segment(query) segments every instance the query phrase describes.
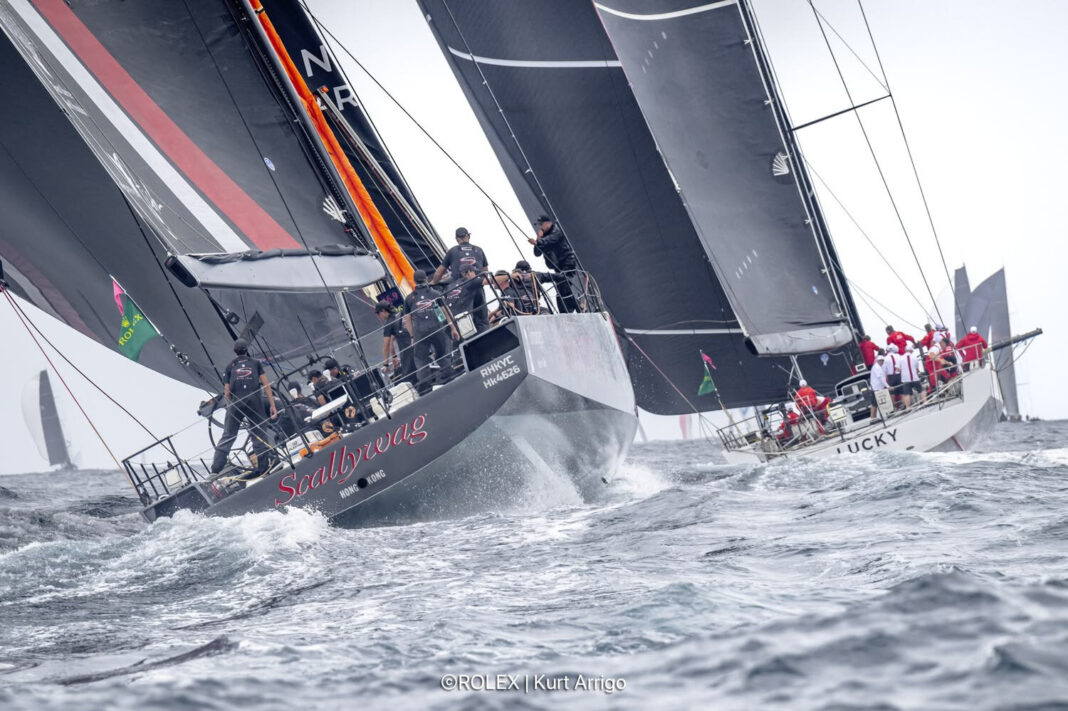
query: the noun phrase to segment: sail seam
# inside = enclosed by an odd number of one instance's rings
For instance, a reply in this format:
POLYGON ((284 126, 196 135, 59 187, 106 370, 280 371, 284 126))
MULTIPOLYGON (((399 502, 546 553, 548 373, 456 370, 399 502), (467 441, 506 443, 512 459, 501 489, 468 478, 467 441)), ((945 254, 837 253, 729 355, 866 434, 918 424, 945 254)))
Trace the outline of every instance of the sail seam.
POLYGON ((619 61, 601 60, 519 60, 485 57, 461 51, 451 47, 446 47, 455 56, 479 64, 509 67, 538 68, 618 68, 622 65, 619 61))
POLYGON ((744 334, 740 328, 700 329, 634 329, 626 328, 624 329, 628 334, 639 335, 674 336, 683 335, 727 335, 744 334))
POLYGON ((651 14, 644 14, 630 13, 614 9, 598 3, 594 3, 597 8, 621 18, 640 21, 656 21, 677 18, 696 14, 737 4, 737 0, 719 0, 719 1, 675 11, 651 14))

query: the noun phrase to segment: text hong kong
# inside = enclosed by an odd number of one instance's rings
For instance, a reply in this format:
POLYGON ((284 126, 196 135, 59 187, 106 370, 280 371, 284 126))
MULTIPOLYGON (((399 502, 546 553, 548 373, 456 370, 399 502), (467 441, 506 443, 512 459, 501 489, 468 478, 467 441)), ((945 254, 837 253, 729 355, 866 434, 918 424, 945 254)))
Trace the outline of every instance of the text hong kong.
POLYGON ((342 485, 357 471, 360 462, 369 462, 379 455, 387 452, 390 448, 405 444, 409 446, 420 444, 427 436, 425 429, 426 415, 422 414, 392 431, 379 436, 360 447, 350 450, 346 445, 331 452, 329 461, 311 474, 300 475, 294 471, 281 478, 278 483, 278 489, 286 498, 275 498, 275 506, 285 505, 297 497, 301 497, 327 483, 342 485))

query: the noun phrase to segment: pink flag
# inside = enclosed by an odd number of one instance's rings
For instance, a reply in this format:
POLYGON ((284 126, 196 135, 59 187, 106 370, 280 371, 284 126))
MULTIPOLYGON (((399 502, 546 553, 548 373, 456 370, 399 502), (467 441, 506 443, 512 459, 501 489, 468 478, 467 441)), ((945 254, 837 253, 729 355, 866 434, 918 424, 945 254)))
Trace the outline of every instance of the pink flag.
POLYGON ((124 306, 121 297, 125 295, 124 291, 117 281, 112 276, 113 286, 113 294, 121 316, 124 316, 124 306))
POLYGON ((701 354, 703 361, 714 370, 716 370, 716 367, 710 357, 703 353, 703 350, 701 354))

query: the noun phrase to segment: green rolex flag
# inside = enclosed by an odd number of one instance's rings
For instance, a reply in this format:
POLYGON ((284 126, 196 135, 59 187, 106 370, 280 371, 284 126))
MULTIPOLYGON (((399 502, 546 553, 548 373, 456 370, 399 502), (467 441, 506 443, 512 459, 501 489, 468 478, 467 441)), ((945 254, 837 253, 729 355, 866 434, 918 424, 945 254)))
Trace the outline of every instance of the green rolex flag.
POLYGON ((145 344, 160 334, 144 315, 132 299, 113 277, 113 290, 115 299, 120 315, 120 328, 117 340, 120 352, 132 360, 137 361, 145 344))
POLYGON ((712 379, 709 366, 715 369, 713 362, 708 356, 701 352, 704 369, 704 377, 699 386, 698 392, 698 396, 716 392, 716 387, 712 379))

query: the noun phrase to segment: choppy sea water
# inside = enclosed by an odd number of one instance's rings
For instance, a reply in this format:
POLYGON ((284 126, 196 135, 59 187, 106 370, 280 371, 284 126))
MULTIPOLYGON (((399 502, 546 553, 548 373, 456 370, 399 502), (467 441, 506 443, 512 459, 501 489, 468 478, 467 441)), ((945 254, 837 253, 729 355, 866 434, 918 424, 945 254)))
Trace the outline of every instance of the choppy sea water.
POLYGON ((640 444, 599 502, 584 503, 554 480, 545 494, 516 508, 459 520, 356 531, 333 529, 322 518, 298 511, 213 520, 186 514, 148 527, 120 475, 113 473, 0 476, 0 708, 106 708, 407 709, 587 707, 741 709, 1068 709, 1068 422, 1000 425, 981 453, 864 455, 846 461, 727 467, 711 444, 696 442, 640 444))

